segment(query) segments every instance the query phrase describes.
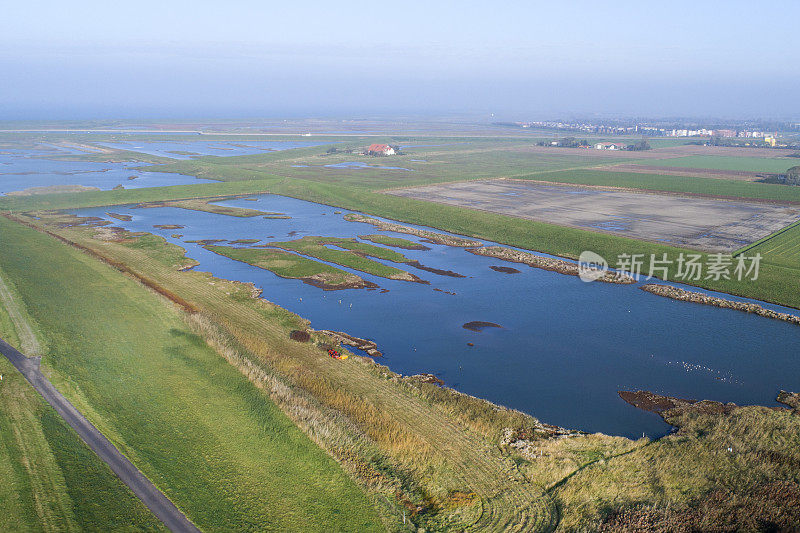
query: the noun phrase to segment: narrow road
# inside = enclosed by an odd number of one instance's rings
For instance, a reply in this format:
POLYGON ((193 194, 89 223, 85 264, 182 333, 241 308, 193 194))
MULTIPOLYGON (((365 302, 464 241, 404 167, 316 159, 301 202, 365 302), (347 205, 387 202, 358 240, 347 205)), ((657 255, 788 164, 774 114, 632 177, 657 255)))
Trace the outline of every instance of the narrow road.
POLYGON ((39 367, 41 357, 28 358, 0 338, 0 351, 24 376, 41 395, 78 434, 91 450, 93 450, 134 493, 154 515, 158 518, 173 532, 184 532, 199 533, 199 529, 158 489, 96 428, 44 377, 39 367))

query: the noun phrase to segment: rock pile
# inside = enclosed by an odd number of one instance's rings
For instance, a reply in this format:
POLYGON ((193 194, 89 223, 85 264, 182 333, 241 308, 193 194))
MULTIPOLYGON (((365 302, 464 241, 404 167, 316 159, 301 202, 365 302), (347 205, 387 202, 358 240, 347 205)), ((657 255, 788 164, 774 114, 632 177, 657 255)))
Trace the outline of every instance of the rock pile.
MULTIPOLYGON (((526 264, 532 267, 557 272, 561 274, 579 276, 579 271, 578 264, 574 262, 542 256, 534 254, 500 246, 490 246, 486 247, 471 248, 466 251, 478 255, 487 256, 512 262, 526 264)), ((637 282, 634 278, 626 274, 611 271, 607 271, 596 281, 621 284, 631 284, 637 282)))
POLYGON ((734 301, 708 295, 700 292, 688 291, 680 288, 667 285, 657 284, 646 284, 641 287, 641 289, 660 296, 672 298, 677 300, 715 306, 721 308, 732 309, 746 312, 769 318, 781 320, 795 324, 800 325, 800 317, 792 314, 778 312, 770 309, 765 308, 758 304, 747 302, 734 301))

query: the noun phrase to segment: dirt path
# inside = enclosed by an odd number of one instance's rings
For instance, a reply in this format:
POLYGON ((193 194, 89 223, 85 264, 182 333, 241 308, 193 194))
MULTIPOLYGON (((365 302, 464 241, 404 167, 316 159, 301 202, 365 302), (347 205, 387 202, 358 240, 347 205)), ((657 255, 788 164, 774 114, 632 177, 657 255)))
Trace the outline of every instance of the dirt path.
POLYGON ((199 533, 199 529, 160 491, 94 426, 62 395, 55 388, 41 372, 39 367, 40 357, 28 358, 0 338, 0 351, 31 384, 34 388, 78 434, 90 449, 95 452, 134 493, 150 511, 166 525, 172 532, 184 532, 199 533))
POLYGON ((19 307, 11 294, 10 290, 0 276, 0 303, 8 312, 20 341, 20 348, 23 352, 33 356, 41 355, 41 347, 29 323, 25 320, 19 307))

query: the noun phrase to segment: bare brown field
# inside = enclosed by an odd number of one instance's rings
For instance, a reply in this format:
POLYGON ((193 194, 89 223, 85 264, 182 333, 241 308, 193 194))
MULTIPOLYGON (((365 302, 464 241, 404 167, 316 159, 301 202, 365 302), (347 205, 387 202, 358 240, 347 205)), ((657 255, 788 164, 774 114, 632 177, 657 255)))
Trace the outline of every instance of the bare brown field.
POLYGON ((795 207, 736 200, 728 200, 610 188, 500 179, 492 179, 391 190, 388 194, 498 213, 593 231, 606 232, 654 242, 660 242, 712 252, 731 252, 798 221, 798 211, 795 207))

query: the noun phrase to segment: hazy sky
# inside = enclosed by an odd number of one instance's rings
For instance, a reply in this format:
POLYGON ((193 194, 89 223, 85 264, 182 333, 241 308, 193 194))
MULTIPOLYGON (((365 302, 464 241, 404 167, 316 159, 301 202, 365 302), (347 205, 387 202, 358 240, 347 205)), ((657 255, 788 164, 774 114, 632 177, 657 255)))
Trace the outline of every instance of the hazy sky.
POLYGON ((800 116, 800 1, 794 1, 579 1, 461 2, 404 0, 400 2, 301 2, 172 0, 125 2, 75 0, 71 1, 4 1, 0 18, 0 119, 256 117, 430 113, 496 114, 502 118, 518 119, 592 113, 658 116, 690 115, 740 118, 800 116))

